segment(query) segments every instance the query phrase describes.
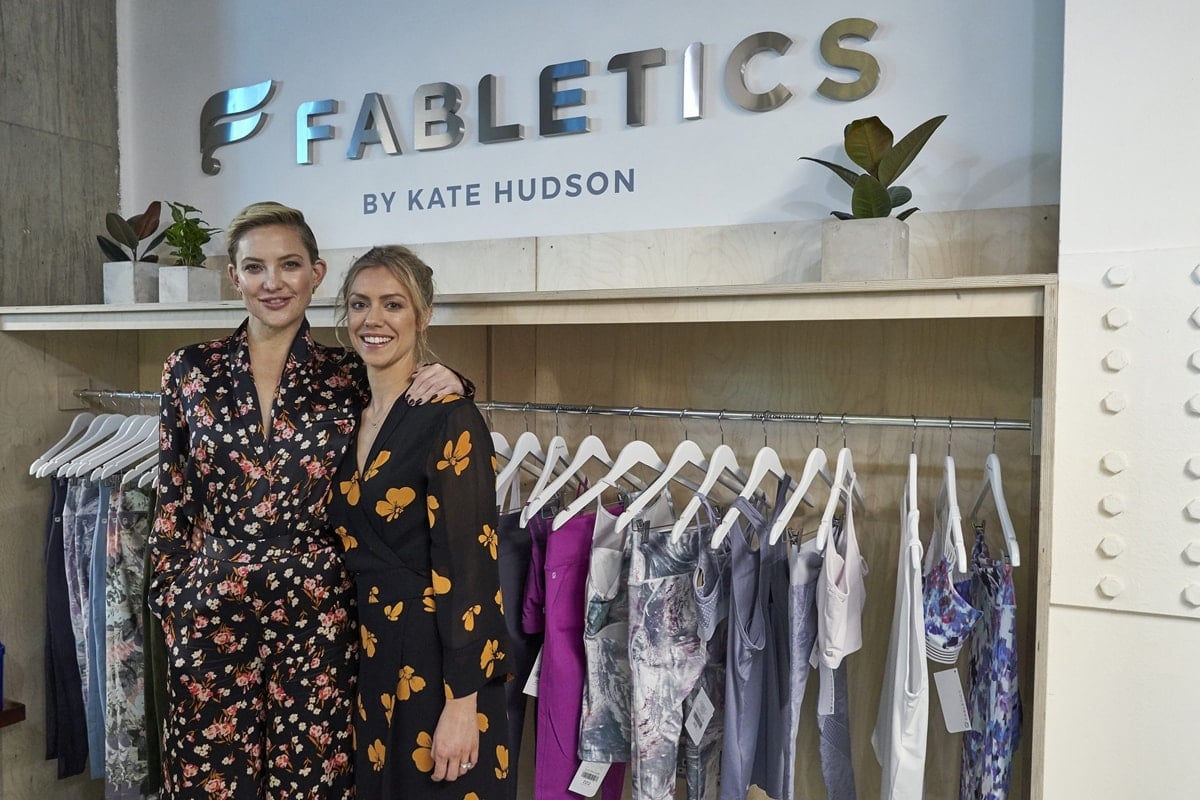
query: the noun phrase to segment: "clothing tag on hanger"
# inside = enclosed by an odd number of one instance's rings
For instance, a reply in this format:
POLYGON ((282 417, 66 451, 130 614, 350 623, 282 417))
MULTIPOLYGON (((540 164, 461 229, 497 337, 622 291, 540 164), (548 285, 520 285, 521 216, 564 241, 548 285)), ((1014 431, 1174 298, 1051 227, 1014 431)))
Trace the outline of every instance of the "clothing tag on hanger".
POLYGON ((822 663, 819 667, 819 676, 818 714, 822 716, 831 716, 835 711, 836 699, 834 670, 822 663))
POLYGON ((538 697, 538 690, 542 660, 542 651, 540 648, 531 670, 530 674, 523 689, 523 693, 532 697, 538 697))
POLYGON ((943 715, 948 732, 953 733, 969 730, 971 726, 968 709, 957 669, 947 669, 933 673, 933 675, 943 715))
POLYGON ((581 764, 568 788, 571 792, 588 797, 594 796, 612 764, 608 763, 586 761, 581 764))
POLYGON ((715 709, 706 691, 701 687, 692 704, 692 709, 685 723, 685 727, 692 740, 696 745, 700 744, 704 733, 714 713, 715 709))

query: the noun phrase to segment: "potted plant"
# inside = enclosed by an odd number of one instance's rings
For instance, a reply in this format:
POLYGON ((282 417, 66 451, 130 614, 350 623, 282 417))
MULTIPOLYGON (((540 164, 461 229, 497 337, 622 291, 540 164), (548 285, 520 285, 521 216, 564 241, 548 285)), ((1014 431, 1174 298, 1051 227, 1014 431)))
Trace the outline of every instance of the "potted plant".
POLYGON ((171 249, 169 254, 175 265, 162 267, 159 272, 159 298, 161 302, 187 302, 197 300, 219 300, 221 291, 221 273, 203 266, 205 256, 203 248, 219 230, 208 225, 201 217, 199 209, 184 203, 168 202, 171 212, 171 222, 164 231, 164 240, 171 249))
POLYGON ((142 213, 125 218, 114 212, 106 214, 105 225, 109 236, 97 235, 97 243, 108 261, 103 264, 104 303, 109 304, 124 304, 156 301, 158 297, 158 257, 151 252, 163 241, 166 231, 157 232, 161 222, 161 203, 153 200, 142 213))
POLYGON ((851 280, 869 278, 899 278, 908 276, 908 228, 904 221, 918 209, 912 205, 891 218, 891 213, 912 200, 912 190, 894 183, 908 167, 946 117, 940 114, 919 125, 897 142, 891 130, 877 117, 854 120, 844 129, 844 149, 850 160, 865 171, 860 173, 839 164, 812 157, 800 157, 826 167, 851 187, 850 212, 831 211, 838 221, 825 224, 822 233, 822 280, 851 280))

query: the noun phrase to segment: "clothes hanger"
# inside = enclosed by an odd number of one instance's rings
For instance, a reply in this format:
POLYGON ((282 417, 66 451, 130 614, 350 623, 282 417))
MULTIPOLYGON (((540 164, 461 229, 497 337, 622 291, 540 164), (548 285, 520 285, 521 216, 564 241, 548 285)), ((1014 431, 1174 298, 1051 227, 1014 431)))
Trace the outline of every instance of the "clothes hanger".
POLYGON ((590 461, 596 460, 608 468, 613 467, 613 461, 601 439, 590 432, 580 443, 572 460, 562 472, 537 493, 531 493, 526 509, 530 518, 555 498, 558 494, 571 480, 576 478, 590 461))
POLYGON ((912 568, 920 575, 922 558, 919 523, 919 507, 917 474, 918 470, 918 460, 915 451, 916 423, 914 416, 913 443, 908 460, 908 470, 905 488, 906 510, 905 525, 904 529, 906 545, 912 568))
MULTIPOLYGON (((764 412, 762 419, 764 443, 756 455, 749 476, 738 497, 749 501, 759 489, 764 479, 769 475, 773 475, 782 482, 787 475, 777 452, 767 444, 766 419, 768 414, 764 412)), ((715 549, 722 543, 741 513, 737 507, 731 507, 727 511, 714 532, 710 542, 710 547, 715 549)))
POLYGON ((517 477, 521 468, 530 469, 525 463, 527 458, 531 457, 539 464, 545 464, 546 455, 537 435, 528 429, 528 424, 526 419, 526 429, 517 439, 512 446, 508 462, 497 474, 496 485, 497 505, 499 506, 508 492, 510 485, 517 477))
POLYGON ((59 440, 33 461, 29 468, 29 475, 36 475, 37 470, 51 458, 87 429, 88 425, 97 417, 92 412, 81 412, 74 417, 67 430, 59 440))
MULTIPOLYGON (((557 514, 552 524, 552 530, 558 530, 570 519, 586 509, 600 497, 607 488, 615 487, 620 480, 633 481, 633 476, 628 474, 636 466, 646 466, 661 474, 666 468, 666 464, 660 459, 653 447, 646 442, 636 438, 636 428, 634 428, 634 439, 625 445, 618 454, 607 474, 573 500, 567 507, 557 514)), ((630 411, 631 419, 636 408, 630 411)))
POLYGON ((994 500, 1011 566, 1016 567, 1020 566, 1019 548, 1013 523, 1004 497, 1000 461, 995 451, 995 433, 996 429, 994 424, 993 435, 993 451, 986 457, 985 466, 984 484, 971 512, 971 519, 977 520, 979 511, 989 493, 994 500))
POLYGON ((87 475, 110 459, 143 442, 148 434, 157 437, 158 425, 157 417, 146 415, 130 415, 114 435, 98 446, 81 454, 73 460, 67 477, 81 477, 87 475))
POLYGON ((36 477, 40 478, 58 474, 59 469, 77 455, 90 449, 114 434, 126 419, 125 415, 117 414, 101 414, 92 421, 83 435, 77 441, 48 460, 37 470, 36 477))
MULTIPOLYGON (((683 439, 676 447, 660 475, 619 515, 615 525, 617 531, 623 530, 627 526, 662 493, 667 490, 672 481, 679 482, 695 491, 699 489, 698 485, 681 477, 680 472, 689 466, 693 466, 707 473, 709 466, 708 459, 698 444, 689 438, 685 429, 683 439)), ((688 410, 684 409, 679 413, 681 422, 688 410)))
MULTIPOLYGON (((556 433, 547 445, 545 458, 542 469, 530 492, 530 499, 538 498, 546 486, 554 476, 555 469, 561 464, 566 465, 570 456, 569 450, 565 439, 556 433)), ((529 501, 521 511, 520 522, 521 527, 525 527, 533 516, 529 501)))
POLYGON ((944 464, 943 481, 940 488, 937 503, 938 514, 943 518, 943 529, 938 532, 943 538, 940 547, 943 552, 948 542, 953 547, 956 560, 956 569, 960 572, 965 572, 969 568, 962 529, 960 508, 957 501, 956 466, 951 451, 953 424, 952 418, 949 418, 949 432, 947 442, 947 453, 944 464))
POLYGON ((147 483, 154 478, 159 459, 158 454, 156 453, 135 465, 126 471, 122 477, 121 482, 122 486, 136 485, 140 487, 145 486, 141 481, 144 477, 147 483))
POLYGON ((491 436, 493 446, 493 450, 497 456, 505 458, 506 460, 511 459, 512 449, 505 436, 501 433, 493 430, 491 436))
POLYGON ((816 441, 813 449, 809 454, 795 487, 780 511, 768 537, 768 544, 775 544, 786 529, 801 500, 810 506, 814 505, 806 497, 813 480, 819 475, 832 489, 833 480, 828 471, 827 466, 828 461, 826 453, 820 447, 820 433, 821 415, 818 413, 816 423, 816 441))
POLYGON ((123 452, 108 459, 93 470, 90 479, 96 481, 108 478, 120 472, 124 469, 158 452, 160 445, 158 420, 154 417, 148 417, 146 422, 137 431, 142 434, 141 440, 134 440, 131 446, 123 452))
POLYGON ((718 482, 738 493, 744 488, 748 478, 739 466, 735 452, 725 442, 723 427, 721 421, 724 410, 718 417, 718 425, 721 431, 721 442, 709 457, 706 474, 676 521, 672 530, 672 536, 677 537, 684 533, 702 505, 702 498, 706 498, 718 482))
POLYGON ((829 535, 832 530, 832 523, 838 507, 842 502, 854 502, 857 491, 857 480, 851 451, 846 444, 844 414, 843 417, 843 446, 839 452, 833 477, 832 490, 817 530, 816 543, 817 551, 823 551, 829 535))

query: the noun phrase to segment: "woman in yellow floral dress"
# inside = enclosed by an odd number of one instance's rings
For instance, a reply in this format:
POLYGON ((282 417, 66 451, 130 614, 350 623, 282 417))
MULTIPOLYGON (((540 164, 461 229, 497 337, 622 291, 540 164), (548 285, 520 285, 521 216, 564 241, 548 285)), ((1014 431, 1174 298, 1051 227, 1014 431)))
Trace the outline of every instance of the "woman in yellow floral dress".
POLYGON ((389 246, 373 248, 350 267, 340 296, 351 344, 365 362, 372 395, 352 444, 334 480, 328 514, 345 547, 345 562, 357 585, 361 645, 355 725, 357 791, 360 798, 462 798, 466 800, 505 800, 509 769, 505 694, 506 638, 496 556, 495 464, 488 429, 472 401, 453 395, 416 407, 401 401, 414 365, 422 362, 433 297, 431 270, 405 247, 389 246))

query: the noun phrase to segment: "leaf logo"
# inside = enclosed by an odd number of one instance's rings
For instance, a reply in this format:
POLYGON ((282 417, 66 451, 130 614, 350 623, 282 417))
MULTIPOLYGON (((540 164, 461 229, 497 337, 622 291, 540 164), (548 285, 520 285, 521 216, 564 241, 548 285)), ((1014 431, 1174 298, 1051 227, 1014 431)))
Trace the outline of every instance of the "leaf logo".
POLYGON ((217 175, 221 167, 220 161, 213 157, 214 151, 219 147, 248 139, 256 135, 265 125, 269 114, 258 111, 272 99, 276 86, 272 79, 252 85, 230 89, 212 95, 205 103, 201 111, 200 122, 201 168, 206 175, 217 175), (245 118, 221 122, 223 118, 251 113, 245 118))

